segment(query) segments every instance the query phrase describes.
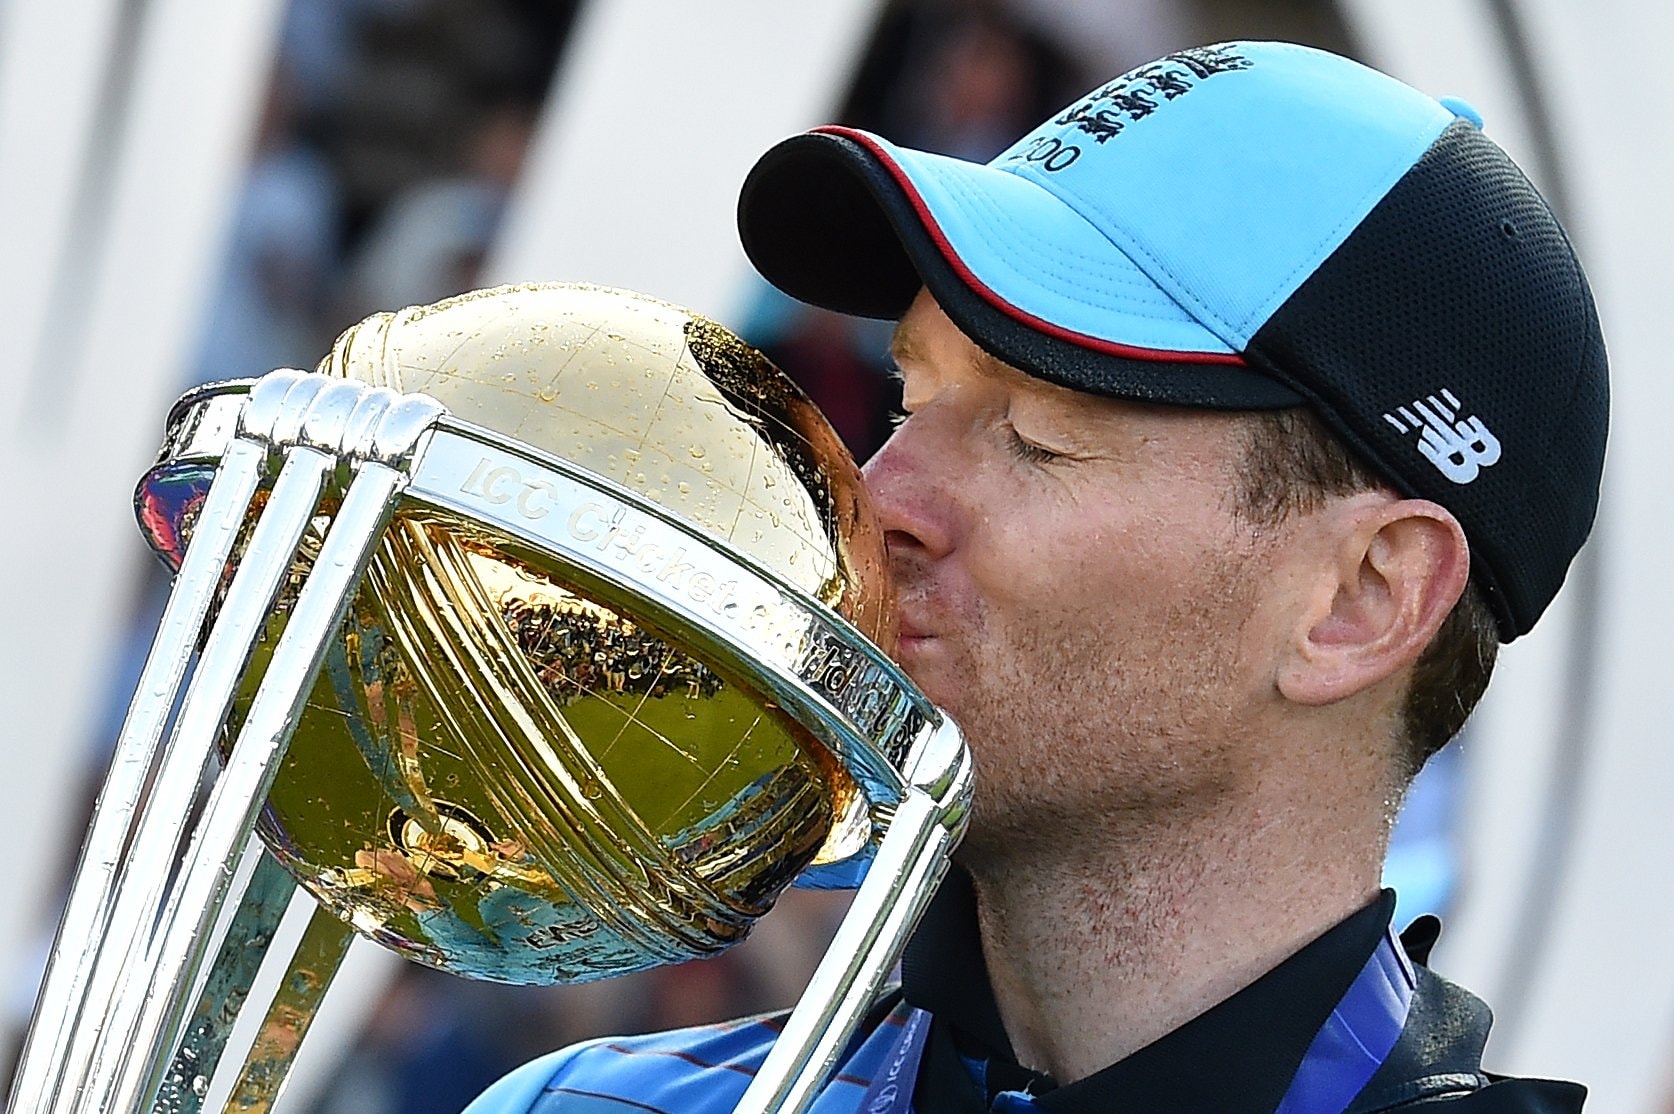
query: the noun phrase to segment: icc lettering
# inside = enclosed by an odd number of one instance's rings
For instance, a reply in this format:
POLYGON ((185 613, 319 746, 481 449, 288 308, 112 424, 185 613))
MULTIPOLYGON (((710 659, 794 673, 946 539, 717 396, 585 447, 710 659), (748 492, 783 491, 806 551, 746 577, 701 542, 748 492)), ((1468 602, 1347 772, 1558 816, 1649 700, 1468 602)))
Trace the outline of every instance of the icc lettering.
POLYGON ((537 520, 547 515, 558 494, 556 488, 549 482, 542 480, 525 481, 515 469, 504 466, 491 467, 489 458, 483 457, 459 490, 465 493, 478 496, 492 504, 500 505, 515 501, 516 511, 526 519, 537 520))
MULTIPOLYGON (((645 522, 630 523, 627 507, 588 502, 575 506, 564 522, 565 533, 576 542, 586 543, 616 566, 631 570, 642 583, 655 582, 684 595, 687 599, 735 625, 767 646, 775 646, 787 654, 801 640, 803 624, 798 611, 770 598, 753 604, 740 598, 742 586, 737 578, 721 579, 696 567, 685 547, 664 545, 650 539, 645 522)), ((461 492, 494 505, 511 505, 524 519, 537 520, 547 517, 560 500, 560 490, 546 479, 527 479, 516 469, 483 456, 460 487, 461 492)))

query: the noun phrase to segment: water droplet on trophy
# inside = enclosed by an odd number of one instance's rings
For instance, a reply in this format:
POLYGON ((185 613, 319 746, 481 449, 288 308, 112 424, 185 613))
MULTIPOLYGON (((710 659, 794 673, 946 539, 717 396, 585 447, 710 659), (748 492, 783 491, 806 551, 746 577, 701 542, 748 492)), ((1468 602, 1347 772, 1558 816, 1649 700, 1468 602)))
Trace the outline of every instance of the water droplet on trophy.
MULTIPOLYGON (((889 607, 883 540, 853 463, 830 427, 789 379, 723 328, 692 313, 640 295, 591 287, 525 284, 369 318, 345 334, 319 371, 403 390, 418 382, 481 438, 440 430, 424 453, 426 473, 457 466, 458 475, 402 497, 310 691, 263 815, 262 832, 306 890, 355 929, 443 971, 513 983, 577 982, 716 951, 738 941, 806 866, 855 854, 871 833, 837 825, 859 790, 782 694, 786 631, 803 620, 782 601, 830 611, 882 644, 889 607)), ((243 714, 287 619, 275 613, 233 707, 243 714)), ((145 480, 161 490, 202 461, 163 462, 145 480)), ((181 543, 157 531, 151 541, 166 556, 181 543)))

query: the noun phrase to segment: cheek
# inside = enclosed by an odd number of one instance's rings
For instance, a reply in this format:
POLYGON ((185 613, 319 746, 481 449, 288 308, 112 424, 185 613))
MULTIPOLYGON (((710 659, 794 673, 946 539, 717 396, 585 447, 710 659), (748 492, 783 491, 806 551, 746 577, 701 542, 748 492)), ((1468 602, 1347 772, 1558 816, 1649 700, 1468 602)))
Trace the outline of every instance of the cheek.
POLYGON ((1070 620, 1095 626, 1128 616, 1130 620, 1193 594, 1208 565, 1224 558, 1225 544, 1194 542, 1176 514, 1107 505, 1091 509, 1080 508, 1044 521, 1020 514, 989 522, 988 538, 972 568, 980 598, 998 611, 1027 621, 1070 620))

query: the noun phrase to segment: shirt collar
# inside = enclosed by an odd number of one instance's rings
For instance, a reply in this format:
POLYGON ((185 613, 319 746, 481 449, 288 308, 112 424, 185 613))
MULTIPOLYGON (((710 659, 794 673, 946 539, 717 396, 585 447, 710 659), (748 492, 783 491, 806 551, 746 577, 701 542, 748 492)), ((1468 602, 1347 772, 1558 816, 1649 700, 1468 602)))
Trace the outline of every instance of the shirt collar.
MULTIPOLYGON (((1177 1114, 1268 1114, 1276 1108, 1313 1038, 1380 941, 1394 911, 1394 894, 1388 890, 1249 986, 1146 1047, 1085 1079, 1063 1086, 1017 1065, 987 978, 976 921, 974 896, 968 877, 954 867, 932 903, 903 958, 903 987, 907 1002, 931 1012, 938 1019, 918 1089, 925 1099, 942 1089, 976 1097, 969 1082, 946 1077, 967 1069, 949 1049, 985 1063, 989 1102, 1001 1090, 1029 1090, 1041 1109, 1065 1114, 1121 1109, 1168 1110, 1177 1114)), ((944 1104, 915 1098, 915 1107, 924 1111, 982 1109, 967 1102, 944 1104)))

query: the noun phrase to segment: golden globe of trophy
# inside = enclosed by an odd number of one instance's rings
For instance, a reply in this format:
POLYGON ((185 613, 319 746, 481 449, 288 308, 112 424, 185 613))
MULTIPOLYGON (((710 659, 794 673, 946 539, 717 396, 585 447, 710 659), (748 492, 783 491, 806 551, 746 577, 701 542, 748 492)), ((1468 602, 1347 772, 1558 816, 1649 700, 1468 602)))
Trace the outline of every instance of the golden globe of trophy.
POLYGON ((135 502, 146 539, 178 575, 87 838, 12 1094, 13 1111, 195 1111, 220 1092, 228 1109, 268 1109, 353 931, 426 965, 468 977, 539 984, 581 981, 710 955, 742 939, 790 882, 872 858, 848 918, 739 1110, 803 1110, 882 982, 941 874, 965 818, 970 764, 957 731, 888 660, 895 620, 881 533, 855 466, 822 416, 781 372, 719 325, 643 295, 586 286, 525 284, 370 317, 343 334, 314 374, 292 371, 198 389, 178 402, 135 502), (318 904, 270 1004, 250 1002, 257 968, 298 883, 318 904), (265 1008, 250 1049, 222 1063, 235 1019, 265 1008), (222 765, 206 804, 193 803, 217 753, 222 765))

